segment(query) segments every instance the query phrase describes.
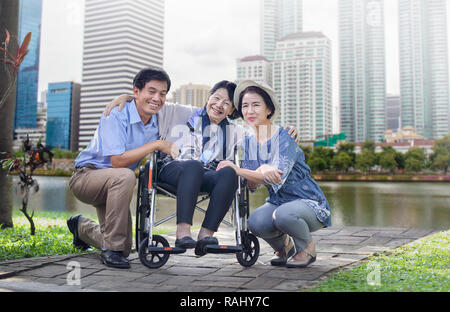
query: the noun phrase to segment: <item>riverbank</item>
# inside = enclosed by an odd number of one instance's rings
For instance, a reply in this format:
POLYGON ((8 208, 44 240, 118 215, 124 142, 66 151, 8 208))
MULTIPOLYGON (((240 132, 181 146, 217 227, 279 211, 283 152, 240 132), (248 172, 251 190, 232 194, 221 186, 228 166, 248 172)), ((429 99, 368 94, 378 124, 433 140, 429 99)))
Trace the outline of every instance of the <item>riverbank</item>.
MULTIPOLYGON (((413 174, 409 173, 383 174, 375 173, 371 174, 351 173, 344 174, 340 173, 315 173, 311 176, 317 181, 324 181, 331 182, 346 181, 355 182, 359 181, 368 182, 450 182, 450 174, 434 173, 413 174)), ((61 176, 70 177, 74 171, 70 170, 63 170, 58 168, 54 170, 37 169, 33 172, 35 176, 61 176)))
POLYGON ((355 182, 359 181, 368 182, 450 182, 450 175, 441 174, 437 173, 415 174, 400 173, 398 174, 380 174, 376 173, 372 174, 351 174, 329 173, 324 174, 312 174, 312 177, 317 181, 327 181, 331 182, 336 181, 348 181, 355 182))

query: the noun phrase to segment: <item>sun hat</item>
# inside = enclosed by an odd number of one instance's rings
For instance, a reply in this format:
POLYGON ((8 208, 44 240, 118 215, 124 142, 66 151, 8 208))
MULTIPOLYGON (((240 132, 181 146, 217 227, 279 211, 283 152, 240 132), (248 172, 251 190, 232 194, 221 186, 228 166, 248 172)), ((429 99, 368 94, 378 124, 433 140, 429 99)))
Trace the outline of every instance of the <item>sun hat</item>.
POLYGON ((250 80, 244 80, 238 84, 235 90, 233 103, 236 109, 237 110, 238 110, 240 94, 247 88, 252 86, 253 87, 258 87, 266 92, 269 96, 274 106, 275 110, 271 118, 269 119, 274 120, 275 120, 278 114, 280 109, 278 100, 273 89, 267 84, 263 82, 257 82, 250 80))

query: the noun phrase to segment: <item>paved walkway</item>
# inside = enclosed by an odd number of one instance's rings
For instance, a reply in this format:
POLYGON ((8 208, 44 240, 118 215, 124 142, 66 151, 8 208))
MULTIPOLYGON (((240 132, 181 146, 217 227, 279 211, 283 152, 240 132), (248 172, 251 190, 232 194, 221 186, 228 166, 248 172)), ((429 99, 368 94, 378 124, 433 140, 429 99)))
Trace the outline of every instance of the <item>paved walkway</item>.
MULTIPOLYGON (((315 282, 325 278, 331 273, 342 267, 351 267, 374 253, 398 247, 438 231, 418 229, 397 228, 340 227, 332 227, 313 232, 317 253, 317 261, 305 269, 291 269, 270 266, 269 260, 273 255, 271 248, 260 239, 261 252, 257 263, 248 269, 240 265, 233 254, 213 255, 212 253, 197 259, 192 249, 181 255, 171 255, 167 263, 159 269, 150 269, 142 265, 136 253, 130 254, 131 269, 125 270, 109 268, 100 263, 99 252, 81 255, 58 256, 7 261, 0 263, 0 291, 42 291, 46 292, 61 291, 149 291, 170 292, 187 291, 191 292, 278 291, 299 291, 304 288, 313 286, 315 282), (80 285, 71 285, 76 279, 78 271, 80 285), (74 263, 80 270, 74 269, 74 263)), ((216 234, 221 244, 234 244, 234 232, 221 230, 216 234)), ((174 245, 174 235, 167 235, 169 242, 174 245)))

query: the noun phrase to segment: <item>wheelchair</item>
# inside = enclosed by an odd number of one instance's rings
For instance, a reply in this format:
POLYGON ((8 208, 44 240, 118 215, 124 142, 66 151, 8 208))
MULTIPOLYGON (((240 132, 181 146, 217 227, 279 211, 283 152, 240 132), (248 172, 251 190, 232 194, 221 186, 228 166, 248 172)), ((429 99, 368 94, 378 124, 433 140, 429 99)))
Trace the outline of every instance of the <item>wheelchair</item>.
MULTIPOLYGON (((147 267, 153 269, 162 267, 168 260, 171 254, 181 254, 186 252, 185 248, 172 247, 164 237, 160 235, 153 234, 154 228, 163 223, 175 217, 176 213, 160 220, 156 220, 156 195, 161 194, 176 199, 176 189, 172 186, 158 181, 158 163, 157 165, 158 152, 151 153, 151 159, 146 161, 145 166, 140 167, 138 182, 138 189, 136 209, 136 228, 135 235, 136 247, 141 263, 147 267)), ((247 221, 250 209, 249 200, 249 191, 238 176, 239 181, 237 191, 234 198, 231 210, 231 223, 223 219, 222 223, 230 227, 234 227, 235 231, 236 245, 206 245, 205 251, 208 253, 223 254, 234 253, 239 263, 245 267, 250 267, 257 261, 260 251, 260 246, 257 238, 254 234, 250 233, 247 227, 247 221)), ((195 209, 204 213, 206 211, 197 205, 209 199, 209 193, 202 193, 198 195, 201 199, 196 204, 195 209)), ((235 159, 237 160, 238 153, 235 149, 235 159)))

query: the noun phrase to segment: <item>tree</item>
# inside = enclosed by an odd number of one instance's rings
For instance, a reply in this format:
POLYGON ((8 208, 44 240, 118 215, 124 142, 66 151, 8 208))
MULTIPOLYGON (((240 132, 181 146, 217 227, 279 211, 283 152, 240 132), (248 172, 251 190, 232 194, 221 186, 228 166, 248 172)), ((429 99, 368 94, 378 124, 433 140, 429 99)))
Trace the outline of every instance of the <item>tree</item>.
POLYGON ((418 172, 426 168, 426 164, 427 158, 426 154, 425 149, 416 147, 411 147, 405 155, 405 169, 408 171, 418 172))
POLYGON ((406 166, 405 161, 405 155, 403 153, 396 151, 395 154, 395 160, 397 164, 397 168, 401 170, 401 169, 405 169, 406 166))
POLYGON ((343 171, 347 172, 350 167, 352 164, 352 159, 350 155, 349 155, 345 152, 340 152, 334 156, 331 162, 331 166, 336 170, 343 171))
POLYGON ((334 153, 333 149, 326 147, 320 146, 318 146, 314 148, 312 153, 310 157, 310 160, 317 158, 324 160, 326 165, 324 169, 330 169, 331 165, 331 161, 335 153, 334 153))
POLYGON ((432 168, 435 169, 443 170, 446 174, 448 171, 449 166, 450 168, 450 153, 446 154, 438 154, 434 159, 432 163, 432 168))
POLYGON ((376 156, 374 152, 370 150, 366 149, 362 150, 360 154, 357 155, 356 160, 356 166, 355 164, 356 169, 361 170, 359 171, 365 172, 369 171, 376 163, 376 156))
POLYGON ((398 167, 398 166, 397 160, 399 151, 398 153, 392 146, 382 146, 382 152, 381 152, 377 155, 379 164, 382 169, 386 169, 390 171, 392 174, 398 167))
POLYGON ((436 140, 433 146, 433 151, 430 156, 431 168, 443 170, 446 174, 450 165, 450 134, 440 139, 436 140))
POLYGON ((395 159, 395 151, 394 153, 390 152, 382 152, 379 158, 380 166, 381 168, 386 169, 392 172, 394 172, 398 165, 395 159))
POLYGON ((405 162, 405 169, 409 172, 419 172, 425 168, 425 165, 419 160, 415 158, 407 158, 405 162))
MULTIPOLYGON (((13 125, 15 105, 15 86, 7 98, 5 103, 0 109, 0 151, 12 151, 13 125)), ((19 1, 15 0, 2 0, 0 3, 0 42, 1 42, 7 39, 2 37, 5 33, 5 29, 8 29, 10 34, 18 34, 18 23, 19 1)), ((11 186, 8 182, 7 172, 1 170, 0 175, 0 222, 1 228, 12 227, 12 194, 11 186)), ((0 63, 0 97, 5 94, 10 86, 10 78, 5 71, 5 67, 7 64, 0 63)), ((4 53, 0 53, 2 61, 4 57, 4 53)))
POLYGON ((344 143, 340 143, 337 148, 337 154, 341 153, 339 152, 344 152, 351 157, 351 163, 349 167, 353 167, 355 166, 356 158, 356 154, 354 150, 355 148, 355 143, 350 142, 346 142, 344 143))
POLYGON ((305 160, 306 164, 309 160, 312 152, 312 148, 309 146, 299 146, 302 150, 304 152, 305 160))
POLYGON ((326 162, 323 158, 316 156, 314 156, 310 158, 308 163, 307 163, 311 169, 312 172, 319 172, 323 171, 327 168, 327 164, 326 162))
POLYGON ((361 150, 366 150, 370 151, 375 152, 376 147, 376 143, 372 141, 368 140, 367 140, 363 142, 361 146, 361 150))

